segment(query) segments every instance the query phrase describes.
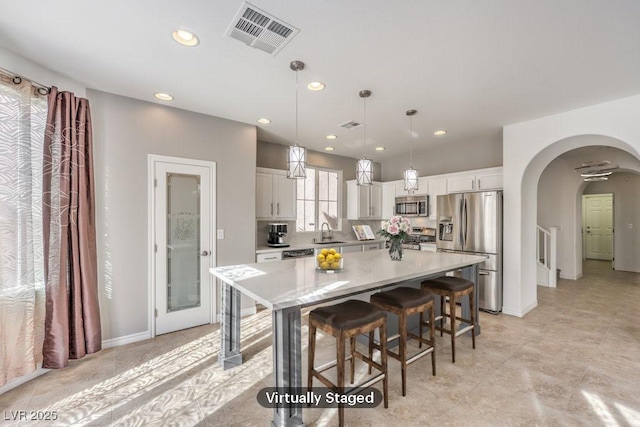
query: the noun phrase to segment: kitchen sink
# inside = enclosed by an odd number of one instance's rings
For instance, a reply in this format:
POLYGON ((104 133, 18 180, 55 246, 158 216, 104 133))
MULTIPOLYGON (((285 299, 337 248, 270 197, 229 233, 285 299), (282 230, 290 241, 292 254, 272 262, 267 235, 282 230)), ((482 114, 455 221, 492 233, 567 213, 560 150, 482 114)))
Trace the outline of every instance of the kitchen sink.
POLYGON ((347 243, 343 241, 325 241, 323 242, 315 242, 315 244, 324 245, 334 244, 338 244, 347 243))

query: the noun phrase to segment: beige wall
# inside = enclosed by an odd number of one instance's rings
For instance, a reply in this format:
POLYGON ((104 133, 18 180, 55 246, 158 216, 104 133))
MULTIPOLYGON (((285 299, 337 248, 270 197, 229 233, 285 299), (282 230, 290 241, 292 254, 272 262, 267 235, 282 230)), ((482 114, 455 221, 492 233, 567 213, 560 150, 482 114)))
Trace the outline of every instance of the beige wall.
POLYGON ((581 248, 581 238, 579 234, 580 224, 576 222, 580 217, 580 206, 576 204, 576 198, 583 183, 582 178, 574 170, 572 165, 562 158, 557 158, 546 167, 541 176, 538 185, 538 208, 537 224, 548 230, 550 226, 558 227, 557 244, 557 268, 561 269, 561 277, 574 280, 582 276, 582 264, 581 260, 582 252, 577 250, 581 248))
MULTIPOLYGON (((419 170, 420 176, 425 176, 499 166, 503 165, 502 156, 502 140, 501 135, 496 135, 495 139, 472 141, 469 145, 451 141, 451 135, 446 135, 449 141, 440 143, 419 150, 413 149, 413 166, 419 170)), ((409 154, 408 149, 406 154, 390 159, 385 159, 382 163, 382 181, 402 180, 404 171, 409 167, 409 154)))
MULTIPOLYGON (((307 155, 307 162, 309 166, 314 166, 343 171, 343 180, 346 181, 356 179, 356 164, 358 159, 308 150, 307 155)), ((261 167, 286 170, 286 154, 287 146, 258 140, 257 147, 256 167, 261 167)), ((346 184, 343 184, 342 193, 342 217, 346 218, 347 213, 346 184)), ((380 181, 382 175, 380 163, 373 162, 373 172, 374 180, 380 181)))
POLYGON ((148 224, 147 205, 148 193, 147 170, 147 155, 154 154, 212 161, 217 162, 217 228, 225 230, 225 240, 217 240, 217 265, 251 262, 255 260, 255 195, 256 127, 240 123, 92 90, 88 90, 94 128, 94 149, 100 292, 103 323, 103 338, 107 340, 148 331, 150 327, 148 317, 147 230, 148 224))

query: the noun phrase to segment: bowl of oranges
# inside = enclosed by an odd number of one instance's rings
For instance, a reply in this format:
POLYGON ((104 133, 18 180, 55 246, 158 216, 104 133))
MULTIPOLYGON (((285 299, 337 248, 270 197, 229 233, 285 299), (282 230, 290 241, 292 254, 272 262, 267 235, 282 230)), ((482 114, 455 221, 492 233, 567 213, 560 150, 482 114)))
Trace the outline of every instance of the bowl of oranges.
POLYGON ((320 272, 331 273, 339 272, 342 269, 343 265, 342 248, 338 247, 339 248, 319 248, 315 249, 315 269, 320 272))

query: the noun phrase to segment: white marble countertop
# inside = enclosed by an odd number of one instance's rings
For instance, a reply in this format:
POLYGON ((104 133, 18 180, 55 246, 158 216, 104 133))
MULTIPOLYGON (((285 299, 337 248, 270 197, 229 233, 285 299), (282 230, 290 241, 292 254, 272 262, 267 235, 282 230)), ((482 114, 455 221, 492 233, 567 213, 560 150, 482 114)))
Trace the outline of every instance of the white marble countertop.
POLYGON ((256 254, 267 253, 275 253, 289 250, 293 250, 322 248, 326 248, 342 246, 349 246, 380 243, 384 243, 387 239, 377 239, 373 240, 365 240, 361 241, 355 240, 340 240, 341 243, 336 243, 332 246, 331 244, 319 244, 310 242, 308 243, 293 243, 286 247, 270 247, 266 245, 261 245, 256 248, 256 254))
POLYGON ((483 262, 487 259, 483 256, 438 252, 404 250, 403 261, 392 261, 386 249, 344 254, 344 270, 334 273, 315 272, 314 257, 298 258, 275 262, 226 266, 209 269, 213 275, 269 308, 274 310, 297 306, 305 307, 376 289, 399 282, 429 276, 483 262))

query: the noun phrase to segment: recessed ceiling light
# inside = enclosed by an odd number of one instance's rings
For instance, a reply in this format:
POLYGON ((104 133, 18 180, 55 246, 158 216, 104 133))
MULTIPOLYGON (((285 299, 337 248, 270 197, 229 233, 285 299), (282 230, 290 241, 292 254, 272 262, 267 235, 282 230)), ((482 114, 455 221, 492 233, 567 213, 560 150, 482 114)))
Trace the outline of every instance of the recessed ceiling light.
POLYGON ((195 34, 185 30, 176 30, 171 34, 174 40, 182 45, 186 46, 191 47, 195 46, 199 44, 199 39, 195 34))
POLYGON ((267 124, 271 123, 271 120, 267 118, 262 117, 264 118, 259 118, 257 121, 262 124, 267 124))
POLYGON ((326 139, 330 140, 334 140, 337 139, 337 136, 332 134, 333 135, 328 135, 327 134, 326 139))
POLYGON ((378 151, 384 151, 385 149, 385 147, 384 147, 378 146, 380 147, 376 147, 375 150, 378 151))
POLYGON ((334 147, 328 146, 326 148, 325 146, 325 151, 334 151, 334 147))
POLYGON ((448 132, 445 130, 438 130, 434 132, 434 135, 439 136, 445 135, 448 132))
POLYGON ((175 98, 171 95, 167 93, 158 92, 153 95, 158 99, 164 101, 170 101, 174 99, 175 98))
POLYGON ((314 91, 320 91, 324 89, 325 88, 325 84, 321 82, 317 81, 315 81, 308 84, 308 89, 314 91))

